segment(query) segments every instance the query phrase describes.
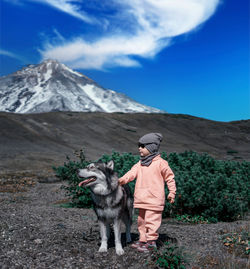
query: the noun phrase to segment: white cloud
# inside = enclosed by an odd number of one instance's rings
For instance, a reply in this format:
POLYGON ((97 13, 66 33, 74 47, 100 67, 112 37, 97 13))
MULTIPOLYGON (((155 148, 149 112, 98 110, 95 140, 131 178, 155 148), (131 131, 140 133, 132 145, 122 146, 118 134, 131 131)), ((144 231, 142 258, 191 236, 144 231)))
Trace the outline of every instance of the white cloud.
MULTIPOLYGON (((219 3, 219 0, 128 0, 110 0, 110 4, 117 8, 116 15, 111 17, 107 16, 104 20, 109 20, 107 25, 109 25, 108 31, 102 31, 105 33, 93 41, 89 41, 82 37, 77 37, 68 41, 62 41, 58 44, 46 44, 41 52, 43 58, 51 58, 56 59, 69 65, 74 68, 84 68, 103 69, 114 66, 140 66, 138 57, 151 58, 164 48, 170 45, 172 39, 176 36, 187 33, 195 29, 211 17, 214 13, 219 3), (129 27, 124 27, 124 22, 129 27), (112 25, 117 27, 111 28, 112 25)), ((83 14, 77 6, 70 3, 75 1, 46 0, 49 4, 62 9, 70 15, 77 17, 83 14)), ((90 21, 93 23, 94 19, 90 21)))
POLYGON ((79 5, 83 2, 80 0, 46 0, 29 0, 32 1, 38 1, 44 3, 46 3, 51 6, 59 10, 86 22, 88 23, 92 23, 96 22, 96 20, 90 16, 86 14, 87 13, 82 10, 81 9, 81 5, 79 5))
POLYGON ((21 57, 20 56, 13 53, 12 52, 1 49, 0 50, 0 55, 6 56, 20 61, 23 62, 25 62, 25 60, 21 57))
POLYGON ((38 3, 48 5, 65 13, 81 20, 88 23, 96 23, 97 21, 96 19, 88 15, 85 11, 81 9, 81 5, 83 2, 83 0, 4 0, 4 1, 17 5, 25 5, 23 4, 27 2, 38 3))

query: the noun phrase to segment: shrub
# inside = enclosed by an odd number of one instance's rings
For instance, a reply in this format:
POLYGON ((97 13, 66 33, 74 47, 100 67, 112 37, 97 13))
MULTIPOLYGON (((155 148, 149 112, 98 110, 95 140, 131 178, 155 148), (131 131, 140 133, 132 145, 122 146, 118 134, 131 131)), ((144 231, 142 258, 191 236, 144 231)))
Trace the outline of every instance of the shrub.
MULTIPOLYGON (((139 156, 132 155, 131 153, 125 153, 121 154, 117 152, 112 152, 112 156, 104 154, 98 161, 107 162, 111 160, 113 160, 115 164, 114 171, 118 173, 118 177, 120 177, 122 176, 132 168, 132 166, 138 162, 140 158, 139 157, 139 156)), ((129 185, 133 193, 134 191, 135 183, 136 181, 135 180, 131 182, 130 181, 129 185)))
POLYGON ((113 160, 115 164, 114 171, 117 172, 119 177, 123 176, 124 174, 130 170, 133 165, 139 161, 139 156, 132 155, 131 153, 125 153, 121 154, 117 152, 112 152, 112 155, 108 155, 106 154, 101 157, 98 161, 107 162, 111 160, 113 160))
MULTIPOLYGON (((250 200, 250 163, 246 162, 222 161, 216 160, 207 154, 200 155, 194 152, 185 152, 180 154, 174 153, 167 155, 164 151, 161 156, 170 163, 169 164, 175 174, 177 189, 176 202, 172 205, 166 201, 164 212, 164 216, 188 215, 195 217, 200 216, 209 222, 224 221, 232 221, 241 217, 248 211, 250 200)), ((67 193, 72 199, 72 205, 80 207, 91 207, 90 193, 88 188, 84 189, 78 187, 78 183, 82 180, 77 177, 76 169, 83 168, 91 162, 85 160, 83 151, 78 152, 79 161, 71 161, 69 156, 63 166, 54 168, 57 177, 68 182, 68 186, 63 186, 67 193)), ((99 160, 105 162, 113 159, 115 163, 115 170, 120 178, 123 175, 139 160, 139 156, 135 156, 130 153, 121 154, 113 151, 112 155, 103 155, 99 160)), ((134 191, 135 180, 129 184, 134 191)), ((168 195, 168 191, 166 187, 166 196, 168 195)))
POLYGON ((194 152, 185 152, 180 154, 172 153, 167 158, 170 166, 174 172, 178 191, 176 197, 176 201, 174 205, 166 204, 165 211, 165 215, 176 214, 187 214, 192 216, 199 215, 207 219, 211 222, 220 221, 232 221, 241 217, 248 211, 250 199, 250 193, 249 189, 250 185, 250 162, 243 162, 223 161, 217 160, 206 154, 200 155, 194 152))
POLYGON ((56 167, 52 167, 55 172, 56 177, 57 177, 64 181, 67 181, 67 186, 62 186, 62 188, 66 191, 66 195, 70 197, 72 202, 71 201, 71 206, 74 207, 87 207, 85 208, 91 207, 92 203, 90 195, 90 190, 87 188, 79 188, 78 185, 81 180, 77 175, 77 170, 86 167, 89 163, 89 162, 85 160, 85 156, 83 150, 78 151, 80 152, 74 152, 75 156, 78 157, 79 161, 72 161, 67 155, 66 160, 66 161, 63 166, 56 167))
POLYGON ((166 242, 160 250, 154 250, 153 254, 152 255, 152 260, 158 268, 185 269, 185 264, 187 263, 187 259, 183 256, 182 249, 177 246, 177 245, 169 243, 170 242, 166 242))

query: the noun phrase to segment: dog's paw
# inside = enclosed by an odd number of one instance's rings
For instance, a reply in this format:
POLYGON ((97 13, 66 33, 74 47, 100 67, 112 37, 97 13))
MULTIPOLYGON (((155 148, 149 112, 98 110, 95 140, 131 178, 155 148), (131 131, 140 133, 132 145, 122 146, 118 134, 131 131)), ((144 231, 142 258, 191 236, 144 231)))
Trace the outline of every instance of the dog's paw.
POLYGON ((116 254, 119 255, 119 256, 124 254, 124 250, 121 248, 117 248, 116 250, 116 254))
POLYGON ((103 247, 100 247, 98 251, 99 252, 107 252, 107 248, 103 247))

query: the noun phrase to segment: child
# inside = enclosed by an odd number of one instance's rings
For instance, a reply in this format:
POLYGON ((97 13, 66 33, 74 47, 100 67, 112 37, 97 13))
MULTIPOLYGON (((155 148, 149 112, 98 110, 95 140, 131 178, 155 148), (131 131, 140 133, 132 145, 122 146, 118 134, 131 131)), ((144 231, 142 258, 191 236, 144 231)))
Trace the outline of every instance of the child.
POLYGON ((121 185, 125 184, 137 178, 134 194, 134 208, 139 208, 138 225, 139 236, 139 241, 131 245, 132 247, 137 249, 142 252, 150 252, 148 251, 156 246, 156 241, 159 236, 157 232, 161 224, 162 216, 162 212, 164 208, 165 200, 165 181, 168 187, 169 193, 167 198, 172 204, 174 202, 176 191, 176 186, 173 173, 167 162, 160 157, 159 148, 163 136, 159 133, 150 133, 141 137, 138 144, 139 152, 141 157, 139 162, 134 165, 124 176, 119 179, 120 186, 121 185))

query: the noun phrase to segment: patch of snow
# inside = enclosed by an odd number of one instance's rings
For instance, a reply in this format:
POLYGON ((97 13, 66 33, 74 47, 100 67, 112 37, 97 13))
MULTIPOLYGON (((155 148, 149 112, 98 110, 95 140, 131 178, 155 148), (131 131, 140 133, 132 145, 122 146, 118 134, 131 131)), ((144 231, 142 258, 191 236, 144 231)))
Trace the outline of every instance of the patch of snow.
POLYGON ((109 108, 109 104, 108 103, 104 103, 100 97, 101 96, 103 95, 102 91, 105 91, 101 89, 96 87, 96 86, 88 84, 83 86, 79 84, 77 85, 87 94, 89 98, 106 112, 111 112, 109 108))
POLYGON ((51 70, 53 69, 47 69, 47 71, 44 75, 44 77, 45 81, 49 80, 51 77, 53 71, 51 70))
POLYGON ((67 65, 62 64, 62 65, 64 68, 65 69, 71 73, 72 73, 80 77, 83 77, 83 75, 78 72, 74 71, 66 66, 67 65))

